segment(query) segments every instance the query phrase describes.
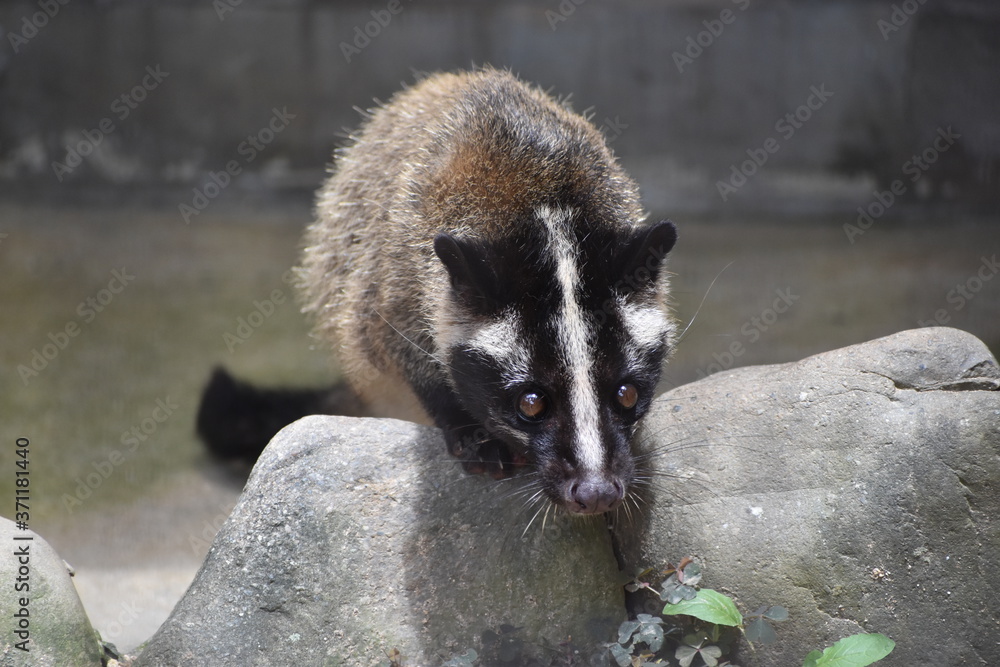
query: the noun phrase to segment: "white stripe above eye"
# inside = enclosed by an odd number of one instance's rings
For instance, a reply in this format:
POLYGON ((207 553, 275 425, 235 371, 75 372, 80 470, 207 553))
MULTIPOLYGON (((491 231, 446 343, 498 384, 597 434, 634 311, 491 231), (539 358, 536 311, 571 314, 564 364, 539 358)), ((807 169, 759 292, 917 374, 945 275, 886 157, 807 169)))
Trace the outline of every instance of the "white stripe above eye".
POLYGON ((574 451, 580 468, 597 473, 603 468, 604 454, 599 421, 599 404, 592 371, 593 353, 589 342, 591 330, 580 301, 580 272, 578 246, 568 223, 573 214, 573 210, 541 207, 535 212, 545 225, 548 236, 548 251, 554 264, 557 281, 562 294, 561 307, 556 319, 558 341, 569 380, 569 402, 574 430, 574 451))
POLYGON ((621 310, 622 318, 631 339, 638 348, 645 349, 652 348, 664 342, 671 327, 670 319, 662 309, 656 306, 632 304, 621 304, 621 310))
POLYGON ((624 299, 619 299, 618 306, 628 337, 625 347, 630 367, 637 366, 640 355, 657 347, 668 339, 673 325, 666 313, 659 307, 655 306, 624 303, 624 299))
POLYGON ((523 335, 519 318, 513 313, 508 312, 501 317, 479 328, 468 342, 469 347, 496 361, 496 366, 500 368, 504 383, 508 386, 529 382, 531 378, 531 351, 523 335))

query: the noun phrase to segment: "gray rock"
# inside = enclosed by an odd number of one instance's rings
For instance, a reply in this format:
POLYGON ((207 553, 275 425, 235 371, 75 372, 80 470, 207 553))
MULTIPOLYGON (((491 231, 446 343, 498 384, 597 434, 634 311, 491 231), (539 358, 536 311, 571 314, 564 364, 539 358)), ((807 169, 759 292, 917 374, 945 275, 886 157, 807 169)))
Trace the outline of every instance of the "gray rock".
MULTIPOLYGON (((605 523, 541 515, 531 522, 534 509, 526 506, 529 478, 500 483, 467 475, 446 452, 438 430, 392 420, 309 417, 283 430, 269 445, 254 470, 237 507, 220 531, 194 583, 138 658, 139 665, 378 665, 395 648, 403 654, 407 666, 436 665, 475 648, 482 664, 548 665, 556 654, 578 648, 596 652, 624 618, 623 592, 605 523), (571 637, 570 648, 559 646, 571 637)), ((600 664, 585 651, 574 664, 600 664)))
POLYGON ((706 566, 703 585, 733 595, 746 613, 764 604, 782 604, 790 610, 790 621, 777 625, 778 643, 738 655, 739 664, 781 667, 800 664, 807 653, 855 632, 881 632, 896 641, 896 649, 880 666, 1000 665, 1000 390, 1000 373, 991 352, 975 337, 953 329, 931 328, 906 332, 783 365, 744 368, 717 374, 663 395, 646 425, 660 447, 650 465, 657 470, 647 527, 621 536, 630 568, 697 554, 706 566))
POLYGON ((100 667, 102 652, 99 636, 91 626, 64 562, 44 539, 31 530, 21 531, 8 519, 0 517, 0 542, 3 546, 4 555, 0 559, 0 577, 5 591, 0 597, 0 616, 4 619, 3 640, 0 667, 100 667), (24 645, 25 636, 19 632, 26 632, 29 640, 24 645))
MULTIPOLYGON (((735 656, 743 666, 784 667, 799 665, 807 653, 855 632, 882 632, 898 642, 884 666, 1000 664, 1000 495, 1000 373, 990 352, 974 337, 952 329, 921 329, 781 365, 740 369, 711 376, 663 395, 646 422, 653 473, 644 516, 615 529, 627 571, 695 554, 705 563, 705 585, 733 595, 746 613, 766 603, 788 606, 792 618, 778 627, 778 643, 735 656)), ((138 659, 143 666, 188 664, 243 665, 301 664, 375 665, 397 648, 408 667, 435 666, 472 648, 480 652, 480 665, 550 665, 578 649, 574 664, 609 664, 597 656, 625 613, 620 576, 603 522, 536 515, 530 475, 501 483, 464 474, 445 453, 438 431, 398 421, 311 417, 286 429, 269 445, 189 591, 138 659)), ((650 598, 648 612, 663 606, 650 598)))

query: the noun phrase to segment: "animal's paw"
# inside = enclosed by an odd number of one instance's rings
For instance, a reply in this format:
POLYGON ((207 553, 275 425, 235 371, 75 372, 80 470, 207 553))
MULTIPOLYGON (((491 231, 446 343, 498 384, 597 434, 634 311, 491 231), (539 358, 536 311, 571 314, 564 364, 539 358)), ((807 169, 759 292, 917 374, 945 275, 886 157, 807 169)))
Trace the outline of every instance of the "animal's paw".
POLYGON ((488 474, 495 479, 502 479, 512 476, 516 468, 525 465, 524 456, 514 454, 506 443, 491 436, 484 427, 472 427, 446 431, 446 440, 450 454, 461 460, 464 470, 471 474, 488 474))
POLYGON ((508 446, 503 442, 496 440, 490 440, 474 447, 462 461, 463 467, 469 474, 487 474, 497 480, 512 476, 514 470, 514 459, 508 446))

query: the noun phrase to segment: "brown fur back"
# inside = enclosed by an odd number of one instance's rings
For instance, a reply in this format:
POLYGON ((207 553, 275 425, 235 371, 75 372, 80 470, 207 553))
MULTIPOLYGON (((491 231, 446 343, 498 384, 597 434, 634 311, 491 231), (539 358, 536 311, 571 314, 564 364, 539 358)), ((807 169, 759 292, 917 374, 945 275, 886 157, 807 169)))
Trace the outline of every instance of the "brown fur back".
POLYGON ((316 219, 307 232, 300 273, 307 311, 314 316, 318 332, 333 345, 352 384, 368 400, 381 396, 439 372, 435 331, 451 326, 445 296, 449 288, 448 276, 433 250, 433 238, 441 231, 469 237, 504 237, 516 216, 570 195, 585 198, 597 213, 636 224, 644 219, 635 185, 619 167, 599 131, 546 94, 503 71, 486 69, 467 73, 434 75, 395 95, 389 103, 373 112, 337 159, 334 173, 319 193, 316 219))

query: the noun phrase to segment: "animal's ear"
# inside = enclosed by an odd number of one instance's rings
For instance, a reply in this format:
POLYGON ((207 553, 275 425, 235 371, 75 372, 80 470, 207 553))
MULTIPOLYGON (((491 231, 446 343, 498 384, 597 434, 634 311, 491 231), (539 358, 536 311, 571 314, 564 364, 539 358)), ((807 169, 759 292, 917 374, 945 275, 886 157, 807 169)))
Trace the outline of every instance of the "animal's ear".
POLYGON ((677 231, 675 226, 669 219, 638 229, 626 243, 620 255, 618 269, 625 285, 637 289, 650 284, 655 284, 665 258, 677 241, 677 231))
POLYGON ((434 250, 448 272, 453 290, 458 298, 467 305, 478 310, 486 311, 490 309, 495 300, 497 276, 491 267, 484 249, 474 242, 444 233, 436 235, 434 242, 434 250))

